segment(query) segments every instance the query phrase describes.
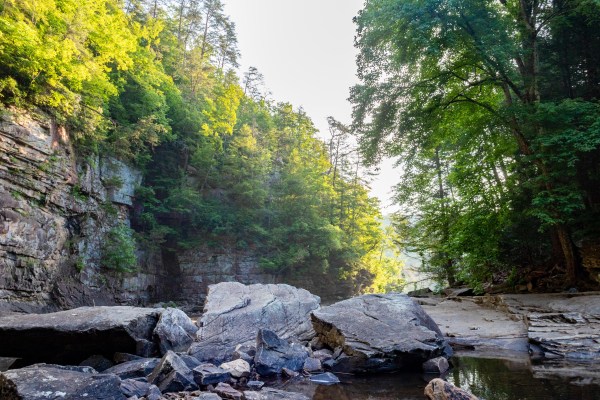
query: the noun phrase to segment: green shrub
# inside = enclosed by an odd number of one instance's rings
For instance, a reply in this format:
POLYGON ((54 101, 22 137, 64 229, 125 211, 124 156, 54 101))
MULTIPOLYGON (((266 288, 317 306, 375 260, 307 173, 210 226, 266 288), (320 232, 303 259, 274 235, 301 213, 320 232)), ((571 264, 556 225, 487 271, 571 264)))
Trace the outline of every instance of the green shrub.
POLYGON ((102 248, 102 259, 101 263, 103 267, 119 272, 134 272, 137 268, 137 258, 135 253, 136 249, 135 241, 133 237, 133 230, 122 223, 107 232, 102 248))

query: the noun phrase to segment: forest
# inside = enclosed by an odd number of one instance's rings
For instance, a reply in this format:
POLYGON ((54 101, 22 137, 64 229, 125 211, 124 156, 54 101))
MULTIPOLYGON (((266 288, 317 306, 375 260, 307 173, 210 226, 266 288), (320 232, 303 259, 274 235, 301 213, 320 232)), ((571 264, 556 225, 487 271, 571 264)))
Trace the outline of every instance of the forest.
POLYGON ((360 81, 350 92, 354 120, 348 126, 330 117, 330 139, 322 140, 309 116, 300 108, 270 99, 261 73, 254 68, 237 74, 239 53, 235 28, 219 0, 4 0, 0 5, 0 100, 5 107, 42 109, 67 128, 80 158, 106 153, 143 170, 143 184, 137 188, 132 225, 114 229, 105 267, 127 272, 137 269, 136 246, 173 253, 202 244, 231 246, 260 254, 262 268, 279 275, 326 273, 337 278, 367 277, 366 291, 388 291, 402 288, 400 249, 421 256, 423 273, 451 285, 465 283, 481 291, 496 283, 510 289, 535 275, 539 290, 596 287, 600 278, 585 267, 581 248, 600 239, 600 3, 596 0, 369 0, 355 19, 358 75, 360 81), (377 200, 369 196, 367 170, 388 156, 396 160, 401 171, 394 188, 398 209, 387 229, 377 200))
POLYGON ((403 206, 394 220, 405 245, 426 256, 430 271, 452 283, 464 281, 480 288, 498 278, 514 285, 537 276, 537 290, 558 290, 598 286, 598 272, 584 268, 581 250, 600 238, 600 2, 593 0, 507 0, 489 1, 459 0, 369 0, 355 20, 357 27, 358 67, 361 83, 352 89, 351 100, 354 106, 353 129, 359 137, 362 153, 370 164, 384 157, 396 157, 403 173, 395 188, 396 201, 403 206))
POLYGON ((240 76, 236 75, 239 53, 234 23, 225 14, 220 0, 104 0, 6 0, 0 6, 0 99, 5 107, 36 108, 52 115, 58 123, 66 126, 79 157, 92 159, 99 154, 113 156, 143 170, 143 183, 136 191, 132 226, 117 226, 107 236, 103 259, 104 267, 121 272, 134 272, 138 267, 136 247, 172 253, 202 245, 248 250, 260 255, 260 266, 275 275, 290 276, 315 273, 348 280, 364 275, 364 290, 387 291, 401 284, 400 267, 390 229, 385 233, 377 200, 368 196, 357 151, 351 145, 349 129, 331 117, 330 140, 319 140, 314 124, 301 108, 268 99, 262 76, 254 67, 240 76))

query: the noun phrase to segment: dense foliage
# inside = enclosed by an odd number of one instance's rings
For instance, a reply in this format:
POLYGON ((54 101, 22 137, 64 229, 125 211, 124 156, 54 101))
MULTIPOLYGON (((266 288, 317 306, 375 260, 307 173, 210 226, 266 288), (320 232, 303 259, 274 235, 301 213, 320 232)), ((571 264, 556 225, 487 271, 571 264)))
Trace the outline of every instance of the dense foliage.
MULTIPOLYGON (((381 228, 381 218, 377 202, 368 196, 354 156, 330 151, 348 136, 348 129, 332 120, 332 132, 336 132, 329 147, 316 137, 316 130, 308 116, 288 104, 268 102, 258 71, 251 69, 240 83, 231 68, 237 66, 238 53, 234 25, 224 13, 221 0, 101 0, 5 0, 0 6, 0 100, 6 104, 41 107, 68 126, 80 154, 109 154, 138 165, 144 172, 144 185, 138 189, 133 227, 138 241, 170 253, 198 245, 235 247, 261 254, 263 267, 274 273, 289 275, 317 273, 338 277, 366 276, 372 290, 386 290, 399 283, 399 264, 393 254, 393 244, 381 228)), ((104 249, 104 265, 120 271, 133 270, 133 235, 123 225, 109 232, 104 249)))
POLYGON ((369 0, 356 20, 359 74, 362 82, 353 89, 354 127, 360 138, 362 152, 371 163, 386 155, 396 156, 402 172, 401 182, 396 186, 397 200, 403 206, 396 223, 406 244, 426 257, 429 269, 448 282, 465 281, 481 286, 496 272, 526 266, 548 270, 556 266, 562 267, 568 286, 587 281, 575 242, 600 236, 600 35, 600 2, 592 0, 369 0))

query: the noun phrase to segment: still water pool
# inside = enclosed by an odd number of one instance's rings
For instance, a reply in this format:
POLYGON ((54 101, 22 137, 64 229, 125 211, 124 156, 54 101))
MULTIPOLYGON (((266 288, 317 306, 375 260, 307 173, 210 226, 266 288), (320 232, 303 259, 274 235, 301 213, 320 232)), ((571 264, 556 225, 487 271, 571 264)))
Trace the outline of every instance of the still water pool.
MULTIPOLYGON (((522 361, 461 356, 453 358, 454 368, 445 376, 448 381, 471 392, 482 399, 489 400, 600 400, 600 386, 591 383, 593 378, 561 377, 545 372, 544 366, 532 366, 528 359, 522 361)), ((424 400, 423 392, 428 380, 434 378, 422 375, 410 374, 391 374, 365 377, 347 376, 340 375, 341 385, 322 386, 304 382, 289 382, 282 385, 282 389, 304 393, 314 400, 424 400)), ((590 364, 590 368, 599 369, 597 365, 590 364)))

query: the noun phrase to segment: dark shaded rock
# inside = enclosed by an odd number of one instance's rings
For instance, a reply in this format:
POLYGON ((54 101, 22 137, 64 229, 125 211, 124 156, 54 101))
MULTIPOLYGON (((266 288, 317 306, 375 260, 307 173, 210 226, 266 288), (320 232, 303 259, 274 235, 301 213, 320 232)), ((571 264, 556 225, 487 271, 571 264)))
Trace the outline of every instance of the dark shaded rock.
POLYGON ((184 312, 175 308, 167 308, 161 315, 159 320, 154 330, 154 334, 157 340, 161 354, 164 355, 169 350, 177 352, 184 352, 188 350, 194 339, 198 328, 184 312))
POLYGON ((313 372, 320 371, 322 368, 321 361, 316 358, 310 357, 305 360, 302 370, 309 372, 313 372))
POLYGON ((310 312, 318 309, 320 299, 307 291, 283 284, 258 284, 246 286, 235 282, 225 282, 210 286, 203 315, 199 322, 198 341, 190 347, 189 353, 200 360, 217 364, 230 360, 237 344, 253 346, 259 329, 263 328, 272 330, 283 339, 292 339, 300 341, 308 341, 315 335, 310 320, 310 312))
POLYGON ((240 400, 243 398, 243 394, 232 387, 228 384, 224 383, 219 383, 213 390, 214 393, 218 394, 221 398, 235 400, 240 400))
POLYGON ((260 381, 252 380, 247 382, 247 387, 251 389, 252 390, 260 390, 266 384, 262 381, 260 381))
POLYGON ((430 400, 478 400, 478 398, 467 392, 461 389, 456 387, 450 383, 443 380, 439 378, 436 378, 429 382, 424 391, 425 396, 430 400))
POLYGON ((433 293, 432 290, 427 287, 425 288, 423 288, 407 292, 407 295, 410 297, 424 297, 432 294, 433 293))
POLYGON ((78 365, 83 366, 88 366, 94 368, 97 372, 102 372, 110 368, 114 365, 110 360, 100 355, 95 355, 89 357, 78 365))
POLYGON ((123 394, 127 397, 131 397, 135 396, 139 397, 143 397, 147 395, 151 385, 145 380, 127 379, 121 382, 120 388, 123 394))
POLYGON ((299 376, 299 373, 297 372, 284 367, 283 369, 282 367, 281 373, 284 377, 293 378, 299 376))
POLYGON ((132 354, 127 353, 115 352, 112 359, 113 360, 115 364, 119 364, 130 361, 143 359, 143 357, 132 354))
POLYGON ((331 348, 341 348, 342 352, 337 358, 332 370, 350 372, 366 372, 389 371, 412 368, 420 370, 423 362, 442 355, 448 355, 451 351, 438 327, 422 308, 406 295, 400 294, 386 294, 384 295, 365 295, 340 302, 313 312, 312 317, 314 327, 321 340, 331 348))
POLYGON ((423 365, 423 372, 427 373, 442 374, 446 372, 449 368, 449 363, 445 357, 439 357, 426 361, 423 365))
POLYGON ((189 369, 192 370, 197 367, 203 363, 194 357, 191 356, 186 354, 178 353, 177 355, 181 358, 189 369))
POLYGON ((144 378, 151 374, 161 360, 157 358, 139 358, 141 359, 134 360, 119 364, 104 371, 106 373, 110 373, 119 376, 121 379, 144 378))
POLYGON ((332 373, 330 372, 310 376, 310 381, 315 383, 328 385, 340 383, 340 381, 338 377, 332 373))
POLYGON ((137 353, 144 341, 150 340, 161 310, 120 306, 118 307, 87 307, 47 314, 10 315, 0 318, 0 356, 23 358, 25 363, 42 362, 52 362, 62 364, 77 364, 91 355, 98 354, 110 358, 116 352, 137 353))
POLYGON ((244 394, 245 400, 311 400, 306 396, 300 393, 290 392, 269 388, 265 388, 259 391, 245 391, 244 394))
POLYGON ((231 374, 227 371, 212 364, 202 364, 194 369, 193 368, 193 373, 194 379, 197 384, 202 386, 213 385, 222 382, 227 382, 231 378, 231 374))
POLYGON ((116 375, 94 373, 92 368, 86 367, 72 368, 46 364, 38 364, 24 368, 8 371, 0 374, 0 399, 7 400, 42 400, 52 399, 79 400, 85 398, 107 400, 124 400, 125 398, 120 388, 121 381, 116 375))
POLYGON ((258 333, 256 341, 257 345, 257 352, 255 358, 255 367, 258 374, 266 376, 279 374, 285 368, 295 372, 301 370, 308 355, 306 348, 299 344, 289 344, 287 341, 280 338, 272 331, 265 329, 261 329, 258 333))
POLYGON ((148 377, 148 381, 156 386, 164 393, 185 391, 196 390, 198 387, 195 382, 192 372, 178 355, 172 351, 168 351, 163 357, 153 371, 148 377))
POLYGON ((322 366, 326 369, 331 370, 333 370, 336 364, 336 361, 332 358, 330 358, 322 362, 322 366))
POLYGON ((462 288, 450 288, 444 289, 444 294, 448 297, 470 296, 474 296, 475 294, 473 288, 464 287, 462 288))
POLYGON ((218 367, 230 373, 232 377, 237 378, 247 377, 250 376, 251 370, 249 363, 241 359, 238 359, 222 364, 218 367))

